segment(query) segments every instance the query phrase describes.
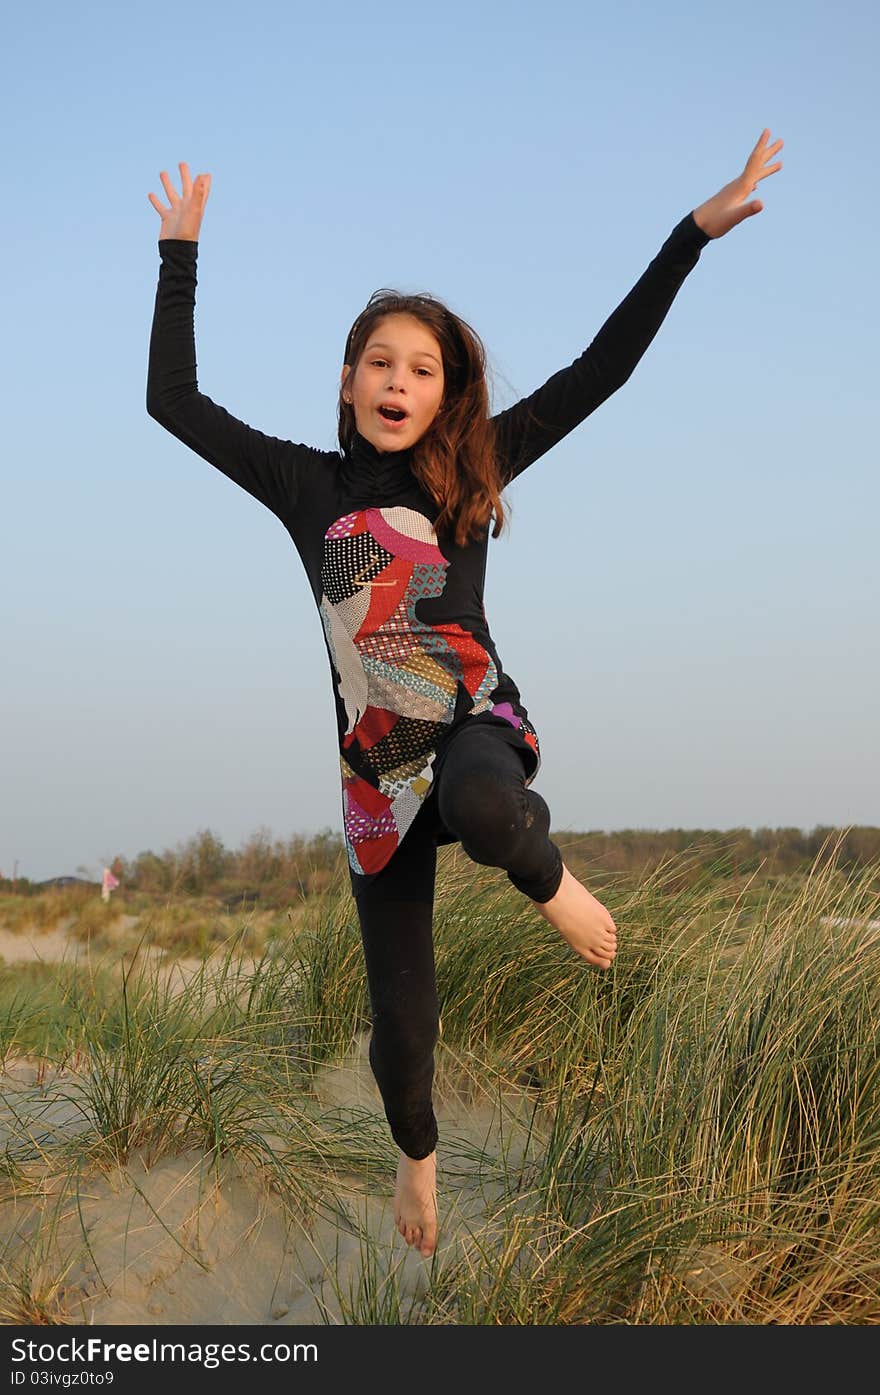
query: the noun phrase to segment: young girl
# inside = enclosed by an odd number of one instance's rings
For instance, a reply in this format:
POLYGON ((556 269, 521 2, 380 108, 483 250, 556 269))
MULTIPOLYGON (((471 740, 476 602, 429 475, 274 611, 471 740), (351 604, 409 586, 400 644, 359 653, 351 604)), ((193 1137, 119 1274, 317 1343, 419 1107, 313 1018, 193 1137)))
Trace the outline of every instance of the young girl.
POLYGON ((642 276, 579 358, 514 407, 490 417, 482 342, 468 324, 433 297, 377 291, 351 327, 343 358, 338 409, 338 454, 264 435, 231 415, 198 390, 193 326, 198 238, 211 180, 180 163, 181 193, 161 171, 167 204, 148 194, 160 217, 160 269, 150 347, 147 406, 150 416, 277 514, 299 551, 321 616, 331 667, 339 733, 344 831, 363 943, 372 1013, 370 1059, 392 1135, 400 1148, 394 1209, 398 1231, 426 1257, 434 1252, 437 1234, 433 1069, 439 1017, 431 930, 437 847, 457 841, 474 861, 501 869, 588 964, 607 970, 617 954, 617 930, 610 913, 568 870, 549 834, 550 812, 543 798, 530 788, 540 765, 539 739, 512 679, 504 672, 489 631, 482 600, 488 541, 504 524, 503 489, 627 381, 704 247, 764 207, 759 199, 744 203, 759 181, 782 167, 764 129, 741 174, 678 223, 642 276))

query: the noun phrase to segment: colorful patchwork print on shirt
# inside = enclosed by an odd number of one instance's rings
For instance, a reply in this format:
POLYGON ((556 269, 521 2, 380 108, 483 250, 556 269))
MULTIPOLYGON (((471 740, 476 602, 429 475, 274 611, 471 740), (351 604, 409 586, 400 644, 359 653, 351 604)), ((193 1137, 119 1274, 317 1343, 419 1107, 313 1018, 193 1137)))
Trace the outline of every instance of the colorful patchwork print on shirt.
MULTIPOLYGON (((471 697, 470 715, 491 711, 521 728, 528 727, 507 702, 494 708, 489 698, 499 683, 498 667, 483 646, 456 623, 428 626, 414 613, 418 600, 442 595, 449 563, 440 550, 435 532, 426 516, 406 507, 361 510, 338 519, 325 533, 320 611, 347 719, 341 757, 344 827, 352 870, 366 875, 381 870, 391 858, 431 787, 433 763, 439 738, 453 721, 459 683, 471 697)), ((537 749, 531 728, 525 739, 537 749)))

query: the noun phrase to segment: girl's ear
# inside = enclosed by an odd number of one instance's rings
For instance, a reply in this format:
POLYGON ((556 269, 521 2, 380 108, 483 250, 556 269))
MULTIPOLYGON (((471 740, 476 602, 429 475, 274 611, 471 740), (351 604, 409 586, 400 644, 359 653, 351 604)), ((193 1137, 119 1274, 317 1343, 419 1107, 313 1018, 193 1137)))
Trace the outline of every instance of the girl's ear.
POLYGON ((351 404, 351 397, 345 393, 344 388, 350 372, 350 365, 344 363, 341 373, 341 387, 343 399, 346 403, 351 404))

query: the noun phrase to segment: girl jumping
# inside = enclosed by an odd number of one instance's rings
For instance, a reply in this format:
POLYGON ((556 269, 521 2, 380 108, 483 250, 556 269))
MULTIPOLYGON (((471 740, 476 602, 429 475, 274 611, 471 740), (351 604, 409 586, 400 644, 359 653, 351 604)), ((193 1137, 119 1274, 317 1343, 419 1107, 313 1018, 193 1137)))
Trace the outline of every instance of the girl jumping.
POLYGON ((783 146, 765 128, 740 174, 676 225, 651 263, 581 356, 516 405, 490 415, 483 344, 471 326, 433 297, 377 290, 351 326, 343 356, 338 404, 338 451, 324 451, 263 434, 229 414, 198 389, 194 321, 198 238, 212 178, 180 163, 181 193, 161 171, 167 204, 148 194, 161 219, 158 247, 161 261, 150 345, 146 411, 174 435, 269 508, 283 523, 299 552, 322 620, 338 723, 344 834, 364 950, 372 1017, 369 1057, 392 1135, 400 1149, 394 1204, 396 1228, 427 1257, 436 1247, 436 1121, 431 1101, 439 1018, 432 931, 437 846, 458 842, 475 862, 505 870, 511 882, 589 965, 608 970, 617 952, 617 926, 606 908, 570 873, 549 834, 551 811, 532 785, 541 763, 538 735, 492 641, 482 601, 489 536, 498 537, 505 520, 503 489, 628 381, 704 247, 764 207, 752 195, 759 181, 782 167, 771 159, 783 146))

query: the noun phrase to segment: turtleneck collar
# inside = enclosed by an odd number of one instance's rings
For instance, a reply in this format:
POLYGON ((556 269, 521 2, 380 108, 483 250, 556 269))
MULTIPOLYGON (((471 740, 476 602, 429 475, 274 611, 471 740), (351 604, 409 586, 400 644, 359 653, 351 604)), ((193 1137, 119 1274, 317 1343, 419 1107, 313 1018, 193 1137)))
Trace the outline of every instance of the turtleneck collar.
POLYGON ((356 431, 350 450, 342 459, 342 479, 346 492, 350 494, 354 507, 381 506, 394 503, 401 495, 411 493, 418 485, 411 469, 412 448, 398 451, 381 452, 356 431))
POLYGON ((352 459, 378 468, 383 469, 390 463, 404 464, 408 470, 412 457, 412 448, 407 448, 400 451, 381 452, 370 442, 355 430, 353 442, 350 453, 352 459))

